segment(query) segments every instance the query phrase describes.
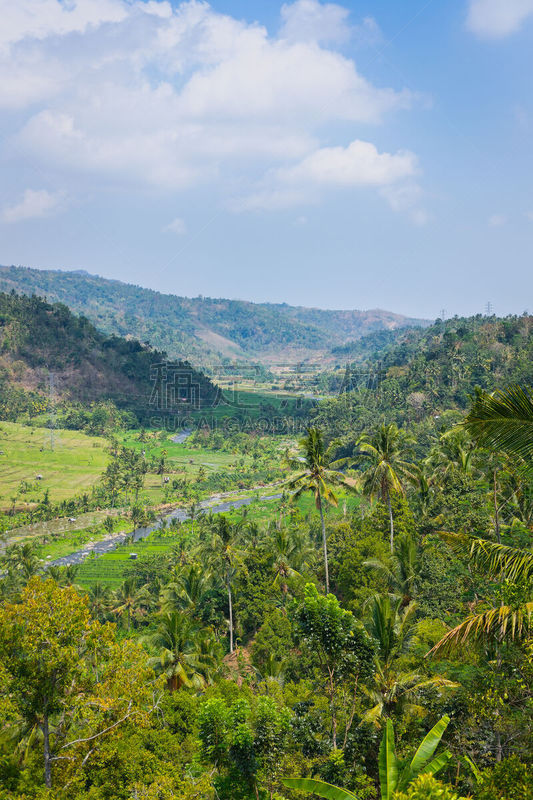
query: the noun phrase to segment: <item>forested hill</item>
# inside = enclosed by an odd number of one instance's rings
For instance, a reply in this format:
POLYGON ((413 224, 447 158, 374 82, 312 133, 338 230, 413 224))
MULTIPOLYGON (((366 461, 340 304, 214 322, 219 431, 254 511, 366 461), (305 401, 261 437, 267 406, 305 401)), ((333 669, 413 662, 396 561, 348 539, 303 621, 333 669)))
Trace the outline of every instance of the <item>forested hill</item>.
MULTIPOLYGON (((102 400, 111 400, 121 409, 147 413, 153 382, 153 366, 165 360, 166 355, 136 341, 113 336, 109 337, 99 331, 85 317, 74 315, 65 305, 49 303, 39 298, 0 293, 0 406, 4 417, 11 403, 13 414, 28 397, 46 393, 48 389, 48 376, 52 370, 54 377, 54 391, 59 398, 86 403, 102 400)), ((213 399, 216 390, 210 380, 186 364, 183 369, 190 370, 191 381, 201 386, 200 394, 207 402, 213 399)))
POLYGON ((523 315, 503 318, 478 316, 467 318, 455 318, 437 323, 425 329, 412 329, 403 331, 374 333, 348 345, 334 349, 336 357, 350 365, 343 380, 347 388, 360 384, 359 376, 369 374, 376 376, 379 370, 381 408, 400 422, 413 415, 418 418, 452 408, 466 409, 477 386, 490 391, 516 383, 528 386, 533 385, 533 316, 523 315))
POLYGON ((202 359, 257 359, 269 361, 299 360, 316 356, 371 331, 426 323, 381 310, 363 311, 325 311, 285 305, 259 304, 237 300, 178 297, 80 272, 47 271, 18 267, 0 267, 0 291, 35 294, 51 301, 64 303, 76 312, 85 314, 100 330, 122 336, 130 335, 168 352, 171 357, 190 358, 197 363, 202 359))

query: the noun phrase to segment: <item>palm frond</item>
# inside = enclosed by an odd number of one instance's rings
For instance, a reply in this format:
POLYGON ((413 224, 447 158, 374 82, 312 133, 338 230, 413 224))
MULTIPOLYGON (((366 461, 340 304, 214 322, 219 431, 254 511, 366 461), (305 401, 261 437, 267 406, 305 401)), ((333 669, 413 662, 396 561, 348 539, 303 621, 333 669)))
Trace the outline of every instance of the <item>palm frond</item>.
POLYGON ((495 577, 505 576, 510 581, 528 580, 533 574, 533 553, 528 551, 499 544, 475 537, 462 534, 440 531, 439 534, 456 554, 467 556, 476 567, 495 577))
POLYGON ((504 390, 499 390, 491 394, 479 391, 473 405, 463 424, 468 432, 481 446, 531 459, 533 455, 533 394, 519 385, 513 385, 504 390))
POLYGON ((449 632, 429 651, 428 656, 437 654, 442 655, 458 648, 476 644, 486 639, 501 641, 505 639, 512 641, 523 639, 531 633, 531 622, 533 615, 533 601, 529 601, 515 608, 503 605, 478 614, 473 614, 449 632))

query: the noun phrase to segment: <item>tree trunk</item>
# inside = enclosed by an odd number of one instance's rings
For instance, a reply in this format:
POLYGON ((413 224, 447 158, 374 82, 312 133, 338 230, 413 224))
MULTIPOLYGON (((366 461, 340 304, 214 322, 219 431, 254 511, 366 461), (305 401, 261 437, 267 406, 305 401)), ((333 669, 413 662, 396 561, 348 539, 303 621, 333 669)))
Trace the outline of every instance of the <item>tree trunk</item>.
POLYGON ((322 531, 323 547, 324 558, 325 574, 325 580, 326 594, 330 593, 329 592, 329 574, 328 563, 327 542, 326 533, 325 522, 322 503, 322 499, 319 490, 318 497, 318 506, 320 514, 322 531))
POLYGON ((51 788, 52 783, 51 774, 51 757, 49 737, 49 720, 48 715, 45 711, 43 718, 42 728, 44 745, 44 774, 45 784, 47 788, 51 788))
POLYGON ((392 555, 394 551, 394 524, 392 508, 391 502, 390 493, 387 493, 387 501, 389 513, 390 527, 390 551, 392 555))
POLYGON ((228 591, 229 618, 230 638, 230 653, 234 653, 233 630, 233 621, 232 598, 231 587, 229 579, 227 583, 228 591))

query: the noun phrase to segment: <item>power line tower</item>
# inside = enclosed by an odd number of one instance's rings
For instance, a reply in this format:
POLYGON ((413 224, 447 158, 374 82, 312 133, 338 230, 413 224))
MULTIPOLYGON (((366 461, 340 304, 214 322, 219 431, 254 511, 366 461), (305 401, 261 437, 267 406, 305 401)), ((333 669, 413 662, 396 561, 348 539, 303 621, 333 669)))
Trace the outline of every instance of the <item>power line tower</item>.
POLYGON ((486 312, 486 316, 490 317, 491 316, 492 316, 494 312, 492 304, 490 301, 488 301, 485 308, 486 312))

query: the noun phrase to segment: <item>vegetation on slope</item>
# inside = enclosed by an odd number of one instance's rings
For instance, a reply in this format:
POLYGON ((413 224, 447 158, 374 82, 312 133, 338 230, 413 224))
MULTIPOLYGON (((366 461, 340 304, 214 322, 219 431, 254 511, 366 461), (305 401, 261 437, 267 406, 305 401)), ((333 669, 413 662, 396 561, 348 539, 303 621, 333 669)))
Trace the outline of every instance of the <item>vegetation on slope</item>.
POLYGON ((398 315, 380 311, 322 311, 318 309, 293 308, 287 305, 259 304, 237 300, 205 298, 187 298, 164 294, 140 287, 79 272, 46 271, 19 267, 0 267, 0 290, 44 296, 49 300, 65 303, 76 312, 85 314, 96 326, 109 334, 131 335, 169 353, 172 357, 206 361, 235 358, 258 359, 267 356, 284 362, 326 352, 330 347, 378 328, 394 328, 418 322, 398 315))

